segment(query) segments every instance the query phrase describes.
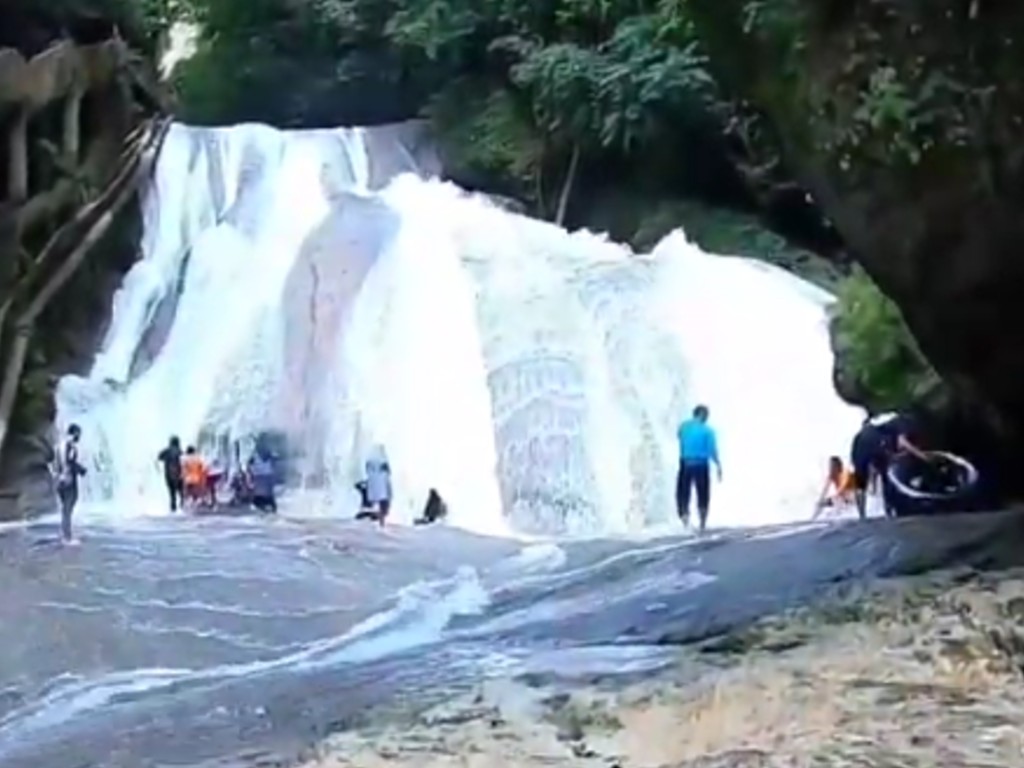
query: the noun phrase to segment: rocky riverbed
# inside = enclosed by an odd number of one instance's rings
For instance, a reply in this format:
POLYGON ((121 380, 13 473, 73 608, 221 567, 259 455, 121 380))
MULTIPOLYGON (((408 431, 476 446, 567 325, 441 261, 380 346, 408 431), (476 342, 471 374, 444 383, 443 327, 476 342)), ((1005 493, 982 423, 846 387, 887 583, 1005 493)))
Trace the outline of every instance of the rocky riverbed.
POLYGON ((852 765, 862 756, 871 764, 926 765, 1006 765, 1019 720, 1016 616, 1024 602, 1024 517, 1010 512, 925 519, 822 524, 713 532, 704 538, 523 542, 478 537, 444 527, 416 530, 309 521, 159 519, 117 524, 85 520, 81 548, 56 548, 52 523, 9 529, 0 536, 5 662, 0 671, 0 763, 6 768, 50 768, 75 753, 77 765, 132 768, 164 766, 401 765, 614 765, 648 768, 681 765, 852 765))
POLYGON ((770 766, 1012 766, 1024 764, 1024 570, 995 575, 960 569, 847 590, 812 608, 797 609, 676 652, 669 666, 646 680, 611 691, 587 684, 567 693, 515 679, 492 680, 411 720, 368 727, 333 737, 316 750, 305 765, 320 768, 406 766, 429 768, 536 766, 653 768, 766 768, 770 766))

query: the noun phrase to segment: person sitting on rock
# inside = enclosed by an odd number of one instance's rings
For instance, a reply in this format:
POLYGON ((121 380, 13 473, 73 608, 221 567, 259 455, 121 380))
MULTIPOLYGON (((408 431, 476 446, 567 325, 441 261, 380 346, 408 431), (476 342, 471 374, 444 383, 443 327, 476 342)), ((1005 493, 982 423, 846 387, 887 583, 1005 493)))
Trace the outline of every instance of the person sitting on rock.
POLYGON ((414 521, 414 524, 419 525, 431 524, 444 519, 448 512, 446 504, 436 489, 431 488, 428 495, 428 499, 422 517, 414 521))
POLYGON ((812 519, 816 519, 827 509, 835 509, 855 502, 855 486, 853 472, 846 469, 841 458, 833 455, 829 460, 828 470, 824 486, 822 490, 812 519))

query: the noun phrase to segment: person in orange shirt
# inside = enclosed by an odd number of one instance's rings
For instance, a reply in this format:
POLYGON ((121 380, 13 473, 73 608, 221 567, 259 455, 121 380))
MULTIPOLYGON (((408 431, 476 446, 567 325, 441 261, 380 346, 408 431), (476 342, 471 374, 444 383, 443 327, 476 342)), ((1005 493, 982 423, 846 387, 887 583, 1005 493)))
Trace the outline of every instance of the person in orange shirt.
POLYGON ((854 502, 855 486, 853 473, 845 467, 841 458, 833 455, 829 460, 827 476, 812 519, 816 519, 827 509, 846 505, 854 502))
POLYGON ((208 481, 206 464, 193 446, 188 446, 182 461, 182 465, 185 499, 193 505, 197 505, 208 497, 208 481))

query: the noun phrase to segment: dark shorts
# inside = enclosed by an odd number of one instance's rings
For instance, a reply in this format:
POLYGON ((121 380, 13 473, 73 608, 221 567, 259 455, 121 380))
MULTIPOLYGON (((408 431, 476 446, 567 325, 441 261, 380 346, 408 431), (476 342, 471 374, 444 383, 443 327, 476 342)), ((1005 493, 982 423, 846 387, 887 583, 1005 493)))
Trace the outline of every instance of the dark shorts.
POLYGON ((251 499, 251 504, 259 511, 267 513, 272 513, 277 511, 276 497, 272 495, 258 494, 254 494, 251 499))
POLYGON ((59 483, 56 490, 62 509, 70 510, 77 504, 78 498, 78 486, 76 482, 59 483))

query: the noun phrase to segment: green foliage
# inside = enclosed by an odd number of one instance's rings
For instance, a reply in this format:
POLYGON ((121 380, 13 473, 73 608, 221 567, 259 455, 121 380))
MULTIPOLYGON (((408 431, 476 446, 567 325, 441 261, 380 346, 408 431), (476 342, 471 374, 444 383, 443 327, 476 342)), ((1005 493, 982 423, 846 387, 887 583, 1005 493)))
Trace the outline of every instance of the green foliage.
POLYGON ((466 79, 449 85, 431 103, 428 112, 443 139, 442 146, 447 166, 457 174, 470 175, 475 172, 487 178, 506 179, 512 186, 511 193, 535 188, 542 172, 545 150, 544 144, 530 118, 529 111, 506 89, 493 87, 485 81, 466 79))
POLYGON ((845 171, 849 170, 856 159, 872 158, 880 162, 902 161, 914 165, 919 164, 924 153, 934 146, 934 129, 938 113, 934 108, 935 98, 942 89, 942 80, 937 77, 930 78, 921 89, 911 89, 901 80, 896 68, 890 65, 883 65, 871 71, 850 115, 839 128, 840 167, 845 171))
POLYGON ((402 119, 416 113, 444 75, 436 65, 406 56, 388 41, 383 31, 392 11, 386 0, 181 0, 189 17, 197 23, 200 31, 196 55, 176 68, 175 83, 182 118, 193 123, 212 124, 258 121, 286 127, 303 127, 345 124, 371 124, 402 119))
POLYGON ((536 49, 511 68, 511 79, 529 98, 537 126, 557 143, 616 149, 626 152, 655 134, 664 118, 687 108, 705 109, 712 99, 713 85, 704 68, 704 61, 692 39, 683 48, 660 44, 663 31, 657 16, 638 16, 625 19, 617 25, 611 37, 597 46, 587 47, 572 43, 557 43, 536 49))
POLYGON ((756 36, 763 44, 772 48, 781 64, 780 74, 789 80, 799 75, 802 55, 806 48, 803 25, 807 16, 800 0, 752 0, 743 7, 742 28, 743 35, 756 36))
POLYGON ((844 367, 855 378, 854 387, 868 403, 878 408, 900 408, 925 397, 939 385, 938 377, 919 349, 895 304, 885 296, 864 272, 858 269, 841 285, 836 310, 834 332, 835 347, 844 367))
POLYGON ((426 111, 467 162, 482 171, 507 172, 526 189, 538 181, 545 166, 564 168, 569 154, 577 148, 596 163, 603 154, 628 155, 640 145, 658 139, 681 141, 690 127, 711 122, 716 94, 683 2, 676 0, 498 0, 486 3, 476 0, 181 0, 202 31, 198 54, 179 69, 178 88, 186 119, 198 122, 262 121, 291 126, 333 123, 379 122, 426 111), (358 107, 375 98, 389 101, 361 113, 358 107), (352 67, 361 56, 368 66, 352 67))

